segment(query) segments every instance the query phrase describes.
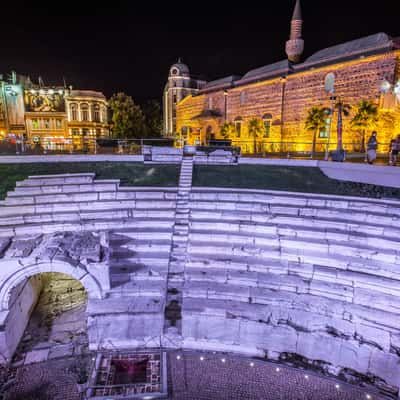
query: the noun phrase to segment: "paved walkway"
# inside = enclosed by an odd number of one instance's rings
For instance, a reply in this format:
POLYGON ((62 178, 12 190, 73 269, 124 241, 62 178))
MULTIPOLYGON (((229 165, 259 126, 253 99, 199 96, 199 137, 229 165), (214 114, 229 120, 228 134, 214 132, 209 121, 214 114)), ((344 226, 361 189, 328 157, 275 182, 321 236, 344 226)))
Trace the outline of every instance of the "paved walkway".
MULTIPOLYGON (((357 386, 348 385, 336 380, 326 378, 315 373, 307 372, 276 364, 263 362, 236 356, 210 353, 173 351, 168 354, 168 384, 170 400, 366 400, 382 400, 387 398, 378 395, 372 390, 363 389, 357 386)), ((7 400, 15 400, 19 399, 30 400, 78 400, 79 396, 74 382, 76 378, 71 370, 74 360, 70 358, 64 358, 20 367, 16 372, 15 381, 9 390, 7 400), (34 397, 34 393, 40 393, 41 397, 34 397)))

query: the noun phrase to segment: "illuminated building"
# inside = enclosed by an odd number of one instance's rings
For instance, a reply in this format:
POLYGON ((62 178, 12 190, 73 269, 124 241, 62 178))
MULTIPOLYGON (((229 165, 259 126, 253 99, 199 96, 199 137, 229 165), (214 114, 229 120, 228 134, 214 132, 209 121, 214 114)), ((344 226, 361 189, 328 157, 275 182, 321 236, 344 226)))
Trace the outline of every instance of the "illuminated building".
POLYGON ((68 121, 67 126, 69 136, 72 140, 74 148, 85 148, 92 145, 94 141, 90 139, 108 136, 109 133, 107 119, 107 102, 105 97, 102 93, 88 90, 71 90, 66 98, 67 116, 68 121))
MULTIPOLYGON (((291 150, 302 151, 310 148, 314 133, 305 129, 305 122, 308 112, 312 106, 331 107, 330 95, 325 91, 324 85, 326 76, 333 71, 335 78, 335 96, 352 106, 351 115, 343 121, 343 139, 345 150, 356 151, 360 148, 360 133, 351 126, 350 122, 355 113, 360 100, 369 100, 379 105, 379 118, 375 128, 378 132, 379 142, 388 144, 391 138, 400 133, 400 94, 399 75, 400 39, 393 39, 383 32, 334 46, 322 50, 301 61, 304 44, 302 37, 302 19, 300 1, 297 0, 291 23, 290 37, 286 44, 286 59, 254 69, 241 76, 230 76, 206 83, 197 92, 182 99, 176 106, 176 138, 190 144, 206 144, 212 138, 221 138, 220 129, 225 122, 232 122, 232 132, 229 137, 234 145, 241 145, 243 153, 253 151, 253 139, 248 131, 249 120, 255 118, 263 121, 264 127, 263 137, 257 137, 258 149, 267 152, 283 146, 291 150), (398 90, 391 91, 390 87, 398 90)), ((329 113, 327 117, 327 129, 318 131, 317 142, 321 152, 329 141, 330 148, 336 148, 336 122, 337 114, 335 111, 329 136, 329 113)), ((382 145, 377 150, 387 152, 387 146, 382 145)))
POLYGON ((169 72, 168 82, 165 86, 163 96, 163 116, 164 120, 163 127, 163 135, 167 137, 175 137, 176 127, 176 104, 187 96, 197 94, 200 88, 204 86, 206 82, 202 80, 194 79, 190 75, 189 67, 179 59, 178 62, 172 65, 169 72))
POLYGON ((34 146, 38 145, 47 150, 92 150, 94 146, 94 138, 108 136, 109 132, 107 120, 107 102, 105 96, 100 92, 88 90, 72 90, 72 87, 67 88, 63 86, 44 86, 42 82, 36 85, 32 83, 30 79, 13 73, 9 80, 0 80, 0 132, 4 138, 24 135, 26 145, 34 146))

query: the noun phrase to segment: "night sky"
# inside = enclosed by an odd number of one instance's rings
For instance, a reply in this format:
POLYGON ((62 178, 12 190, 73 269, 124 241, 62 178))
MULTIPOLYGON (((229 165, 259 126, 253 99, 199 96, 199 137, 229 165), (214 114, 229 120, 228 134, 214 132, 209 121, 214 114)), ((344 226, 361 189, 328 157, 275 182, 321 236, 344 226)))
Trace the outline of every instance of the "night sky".
MULTIPOLYGON (((109 96, 118 91, 125 91, 140 103, 152 98, 160 99, 170 66, 180 56, 189 67, 192 74, 211 80, 232 74, 242 74, 251 69, 286 58, 284 49, 289 33, 289 24, 295 0, 266 0, 262 2, 223 3, 217 0, 213 2, 164 2, 165 6, 159 8, 155 2, 148 2, 148 7, 138 6, 136 1, 108 1, 108 5, 85 0, 78 1, 63 1, 26 3, 19 1, 2 2, 0 12, 0 74, 15 70, 19 73, 30 75, 35 81, 40 74, 46 84, 62 84, 62 76, 76 88, 98 90, 109 96)), ((302 0, 304 25, 305 57, 325 47, 378 32, 385 32, 392 36, 400 36, 400 27, 397 9, 398 0, 378 0, 370 7, 365 0, 302 0)))

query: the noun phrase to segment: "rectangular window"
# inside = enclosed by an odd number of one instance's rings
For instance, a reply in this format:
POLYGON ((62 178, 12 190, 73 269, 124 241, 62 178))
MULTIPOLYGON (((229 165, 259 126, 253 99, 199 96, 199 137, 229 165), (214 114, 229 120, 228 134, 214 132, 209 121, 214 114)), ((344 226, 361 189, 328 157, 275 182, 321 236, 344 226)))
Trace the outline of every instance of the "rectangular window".
POLYGON ((87 108, 82 108, 81 111, 82 121, 88 121, 89 119, 89 112, 87 108))
POLYGON ((242 122, 238 121, 236 122, 235 123, 236 136, 238 139, 241 135, 241 123, 242 122))
POLYGON ((62 127, 62 120, 60 119, 56 119, 56 129, 61 129, 62 127))
POLYGON ((75 136, 79 136, 79 129, 72 129, 72 135, 75 136))
POLYGON ((246 101, 246 92, 241 92, 240 95, 240 105, 244 105, 246 101))
POLYGON ((212 97, 209 97, 208 100, 208 108, 210 111, 213 107, 213 101, 212 97))
POLYGON ((325 127, 320 130, 319 133, 319 138, 328 138, 328 131, 329 133, 331 119, 329 117, 327 118, 326 119, 326 123, 325 127))
POLYGON ((328 138, 328 132, 325 130, 320 130, 319 134, 319 138, 328 138))
POLYGON ((32 119, 32 129, 39 129, 39 123, 37 119, 32 119))
POLYGON ((269 138, 270 136, 271 124, 271 120, 264 120, 265 133, 264 136, 265 138, 269 138))
POLYGON ((46 129, 50 129, 50 120, 48 119, 44 119, 44 128, 46 129))

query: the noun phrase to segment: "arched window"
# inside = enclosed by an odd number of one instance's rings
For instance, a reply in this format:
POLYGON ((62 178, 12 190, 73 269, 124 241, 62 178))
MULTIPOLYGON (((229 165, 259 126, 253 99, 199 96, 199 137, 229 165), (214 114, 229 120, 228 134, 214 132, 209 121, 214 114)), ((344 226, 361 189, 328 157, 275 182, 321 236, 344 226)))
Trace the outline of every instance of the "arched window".
POLYGON ((96 103, 93 107, 93 121, 96 122, 100 122, 100 106, 97 104, 96 103))
POLYGON ((84 121, 88 121, 89 119, 89 108, 88 104, 84 103, 85 104, 81 104, 81 120, 84 121))
POLYGON ((234 121, 235 128, 236 132, 236 136, 238 139, 241 135, 242 119, 241 117, 237 117, 234 121))
POLYGON ((264 127, 265 129, 264 137, 267 138, 271 137, 270 136, 271 126, 272 119, 272 115, 268 113, 263 116, 264 127))
POLYGON ((70 106, 71 120, 73 121, 77 121, 78 119, 78 109, 77 104, 71 104, 70 106))

